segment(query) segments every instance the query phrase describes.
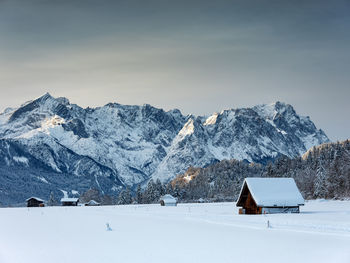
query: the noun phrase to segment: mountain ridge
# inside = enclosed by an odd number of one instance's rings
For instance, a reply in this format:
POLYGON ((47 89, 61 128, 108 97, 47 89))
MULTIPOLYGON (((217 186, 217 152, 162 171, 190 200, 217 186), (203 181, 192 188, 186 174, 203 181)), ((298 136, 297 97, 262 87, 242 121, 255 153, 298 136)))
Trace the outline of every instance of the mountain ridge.
MULTIPOLYGON (((313 146, 330 141, 324 132, 318 129, 309 118, 299 116, 291 105, 280 102, 259 105, 251 108, 229 109, 207 116, 184 115, 177 109, 166 111, 147 104, 141 105, 124 105, 116 103, 109 103, 101 107, 85 108, 70 103, 65 97, 55 98, 48 93, 13 109, 8 109, 0 114, 0 140, 14 142, 27 155, 37 160, 54 173, 61 173, 87 179, 102 191, 111 194, 115 194, 125 187, 133 187, 151 179, 167 182, 191 166, 203 167, 215 162, 225 159, 245 160, 249 162, 265 163, 281 155, 291 157, 300 156, 313 146), (99 184, 100 180, 104 182, 103 187, 99 184)), ((15 156, 19 161, 24 159, 7 151, 4 143, 2 147, 3 158, 13 163, 15 156)), ((65 191, 83 191, 85 187, 71 185, 67 182, 65 191)), ((22 167, 25 171, 23 177, 36 167, 28 158, 27 165, 22 167)), ((47 188, 56 190, 53 185, 47 188)), ((6 170, 6 161, 2 164, 6 170)))

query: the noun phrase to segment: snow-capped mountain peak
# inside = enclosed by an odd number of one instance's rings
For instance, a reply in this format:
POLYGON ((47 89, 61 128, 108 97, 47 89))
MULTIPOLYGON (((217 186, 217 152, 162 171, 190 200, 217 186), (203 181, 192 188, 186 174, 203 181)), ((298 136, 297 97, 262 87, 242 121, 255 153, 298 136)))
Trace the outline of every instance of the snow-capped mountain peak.
MULTIPOLYGON (((0 114, 0 155, 5 161, 1 165, 10 166, 18 163, 14 157, 21 156, 26 158, 25 166, 27 171, 37 168, 39 164, 48 171, 65 174, 75 181, 74 177, 86 178, 106 192, 115 191, 126 185, 132 187, 153 178, 168 181, 178 174, 183 172, 190 166, 205 166, 219 160, 232 158, 254 162, 265 162, 282 154, 292 157, 303 154, 310 147, 329 141, 323 130, 318 130, 309 118, 298 116, 292 106, 280 102, 248 108, 224 110, 207 118, 193 115, 184 116, 178 109, 165 111, 146 104, 141 106, 110 103, 102 107, 84 109, 64 98, 54 98, 48 93, 37 99, 26 103, 15 109, 9 109, 0 114)), ((50 178, 44 178, 48 183, 50 178)))
POLYGON ((195 129, 194 125, 194 121, 191 117, 191 119, 189 119, 181 130, 180 129, 179 135, 183 136, 184 137, 186 136, 194 133, 194 129, 195 129))

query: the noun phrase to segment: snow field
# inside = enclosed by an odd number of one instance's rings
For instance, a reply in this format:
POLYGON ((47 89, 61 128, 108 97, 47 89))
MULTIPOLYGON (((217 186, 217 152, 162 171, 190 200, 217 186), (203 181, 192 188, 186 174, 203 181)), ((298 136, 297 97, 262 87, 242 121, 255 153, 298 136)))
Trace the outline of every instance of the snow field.
POLYGON ((176 207, 162 207, 158 205, 141 205, 86 207, 7 208, 0 208, 0 263, 39 263, 92 262, 96 263, 113 262, 222 262, 325 262, 350 263, 350 201, 311 201, 301 208, 302 214, 248 215, 239 215, 234 203, 193 204, 180 204, 176 207), (107 231, 106 222, 113 230, 107 231), (271 228, 266 227, 269 220, 271 228))

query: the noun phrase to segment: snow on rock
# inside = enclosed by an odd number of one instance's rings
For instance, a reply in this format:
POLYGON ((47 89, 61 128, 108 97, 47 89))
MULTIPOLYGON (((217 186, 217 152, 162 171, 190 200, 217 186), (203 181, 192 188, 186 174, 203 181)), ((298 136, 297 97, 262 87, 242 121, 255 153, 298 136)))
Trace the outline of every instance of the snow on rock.
POLYGON ((193 121, 194 122, 192 118, 188 120, 188 121, 180 131, 179 134, 182 137, 186 137, 184 136, 190 135, 194 133, 194 125, 193 121))
POLYGON ((18 163, 22 163, 28 166, 29 161, 26 157, 20 156, 13 156, 13 160, 18 163))
POLYGON ((214 125, 216 123, 218 115, 219 115, 218 113, 214 113, 212 116, 208 117, 203 125, 214 125))
POLYGON ((47 184, 48 184, 48 182, 45 178, 41 176, 37 176, 36 178, 41 181, 47 184))
MULTIPOLYGON (((179 110, 163 111, 147 104, 141 106, 110 103, 102 107, 84 109, 64 98, 54 98, 49 93, 39 98, 26 103, 15 109, 9 109, 0 115, 0 139, 15 144, 26 154, 37 160, 57 173, 66 173, 81 177, 92 178, 96 186, 107 192, 127 185, 131 187, 153 178, 168 181, 191 166, 205 166, 222 159, 234 159, 263 163, 275 158, 282 154, 291 157, 299 156, 313 146, 329 141, 323 130, 318 130, 308 117, 300 117, 290 105, 279 102, 249 108, 224 110, 209 117, 183 116, 179 110), (109 183, 101 184, 101 180, 109 179, 109 183)), ((4 159, 11 166, 12 155, 3 147, 4 159)), ((29 161, 28 169, 32 168, 29 161)))

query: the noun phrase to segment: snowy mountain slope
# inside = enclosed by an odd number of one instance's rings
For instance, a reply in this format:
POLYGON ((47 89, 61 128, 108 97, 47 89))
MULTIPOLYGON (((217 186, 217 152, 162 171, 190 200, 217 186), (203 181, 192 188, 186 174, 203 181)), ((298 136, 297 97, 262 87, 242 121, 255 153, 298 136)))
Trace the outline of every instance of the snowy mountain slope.
POLYGON ((62 190, 72 193, 78 192, 81 193, 92 187, 99 189, 105 193, 110 194, 123 188, 123 183, 119 180, 118 175, 114 170, 100 164, 88 157, 79 155, 60 145, 54 150, 44 142, 36 145, 29 145, 22 141, 9 139, 5 140, 0 140, 0 202, 3 204, 9 204, 22 203, 28 196, 35 195, 39 195, 46 200, 52 191, 57 196, 62 196, 62 190))
POLYGON ((190 125, 187 123, 182 131, 188 126, 186 132, 180 133, 174 140, 174 142, 167 155, 159 166, 153 177, 165 181, 173 177, 174 171, 178 174, 183 172, 188 167, 190 163, 195 166, 202 167, 219 160, 228 159, 246 160, 250 162, 265 163, 269 160, 273 159, 282 154, 292 158, 303 154, 309 147, 330 141, 322 130, 318 130, 309 118, 298 116, 292 106, 279 102, 273 104, 256 106, 255 108, 225 110, 220 113, 215 113, 202 122, 203 117, 198 117, 196 121, 191 121, 196 125, 190 125))
MULTIPOLYGON (((109 104, 103 107, 94 109, 83 109, 75 105, 70 105, 67 99, 60 98, 56 99, 47 94, 42 97, 11 112, 2 115, 3 122, 0 128, 0 136, 5 139, 13 139, 21 141, 33 150, 37 145, 46 144, 57 156, 57 150, 63 146, 77 154, 90 157, 97 162, 114 170, 126 184, 131 185, 148 179, 160 160, 166 155, 166 148, 170 146, 173 138, 181 128, 185 120, 179 111, 165 112, 147 105, 141 106, 125 106, 117 104, 109 104)), ((61 171, 57 167, 57 162, 65 162, 64 158, 56 161, 49 155, 44 155, 42 160, 56 171, 61 171)), ((41 151, 34 151, 33 154, 41 154, 41 151)))
MULTIPOLYGON (((121 105, 116 103, 111 103, 101 107, 84 109, 70 102, 65 98, 54 98, 49 93, 35 100, 28 102, 15 109, 6 109, 0 116, 0 138, 4 143, 0 145, 0 151, 7 153, 7 141, 21 148, 31 158, 24 159, 19 156, 17 160, 25 165, 26 173, 38 168, 38 164, 32 160, 38 160, 40 164, 54 173, 63 173, 82 178, 93 176, 97 182, 103 178, 112 178, 109 186, 100 187, 102 191, 118 190, 126 185, 132 187, 151 178, 167 181, 186 170, 190 166, 205 166, 219 160, 232 158, 263 163, 281 154, 292 157, 300 155, 312 146, 330 141, 322 130, 318 130, 309 118, 299 117, 291 106, 280 102, 243 109, 231 109, 216 113, 208 118, 182 115, 178 109, 166 112, 148 105, 138 106, 121 105)), ((4 167, 16 163, 13 155, 7 155, 9 162, 1 162, 4 167)))

